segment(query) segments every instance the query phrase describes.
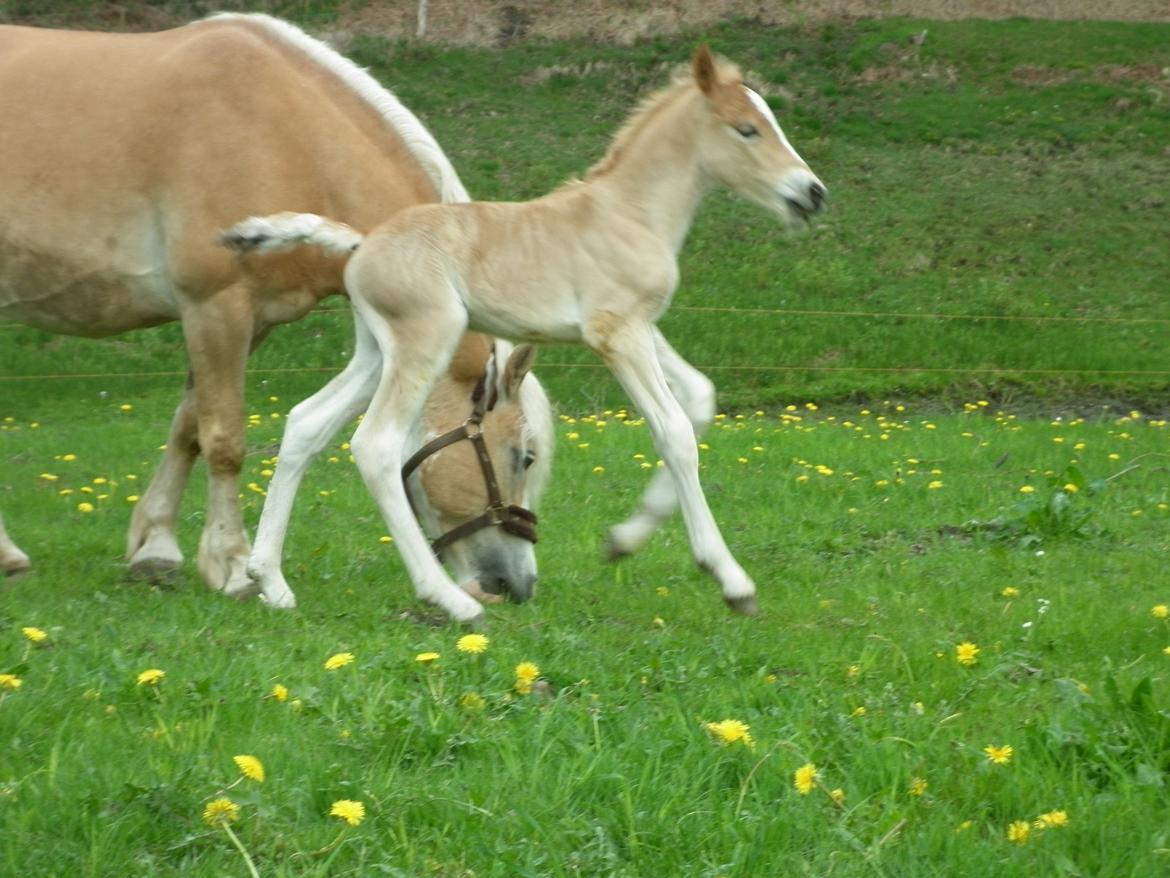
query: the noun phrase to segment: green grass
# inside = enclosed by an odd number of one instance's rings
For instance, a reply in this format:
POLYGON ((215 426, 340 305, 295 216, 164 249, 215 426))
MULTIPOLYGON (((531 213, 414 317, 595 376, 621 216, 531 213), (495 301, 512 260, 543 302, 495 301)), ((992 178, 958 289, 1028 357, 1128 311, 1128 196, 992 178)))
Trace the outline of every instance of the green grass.
MULTIPOLYGON (((533 198, 589 167, 640 96, 666 82, 668 71, 704 39, 773 87, 773 102, 790 138, 831 189, 832 207, 808 234, 787 238, 766 213, 719 191, 706 200, 682 257, 682 286, 662 328, 688 359, 716 374, 725 406, 769 406, 794 398, 861 400, 908 394, 959 400, 969 397, 1124 400, 1152 408, 1167 404, 1166 305, 1164 293, 1170 273, 1165 187, 1170 99, 1170 25, 1014 21, 946 23, 893 19, 779 30, 746 23, 624 47, 578 43, 520 45, 505 51, 398 45, 364 37, 350 50, 427 122, 477 198, 533 198)), ((100 342, 59 339, 29 330, 1 327, 0 376, 183 369, 178 330, 171 327, 100 342)), ((350 345, 349 315, 329 311, 277 332, 254 359, 255 368, 339 368, 350 345)), ((554 346, 543 353, 543 377, 566 408, 585 409, 622 403, 620 393, 594 370, 590 353, 554 346)))
MULTIPOLYGON (((1150 876, 1167 868, 1165 772, 1170 768, 1170 627, 1151 610, 1170 601, 1164 574, 1170 495, 1166 422, 1139 416, 1052 421, 1015 418, 984 405, 945 416, 895 404, 724 417, 706 437, 704 485, 734 551, 760 584, 762 616, 752 620, 725 612, 713 584, 689 563, 681 526, 672 523, 641 555, 611 567, 598 560, 600 535, 629 510, 655 461, 647 429, 614 413, 560 421, 554 486, 541 510, 541 591, 534 604, 488 608, 490 649, 478 658, 456 652, 458 631, 418 605, 352 464, 320 461, 308 476, 289 536, 286 570, 302 608, 286 614, 208 594, 189 569, 171 591, 126 581, 119 552, 131 505, 125 500, 150 474, 172 400, 169 381, 155 381, 148 392, 27 403, 0 432, 9 527, 37 562, 36 571, 1 587, 0 672, 20 675, 23 686, 0 697, 1 870, 10 875, 245 874, 227 835, 201 823, 202 808, 239 777, 231 757, 251 753, 265 764, 265 783, 241 782, 225 793, 243 808, 235 830, 264 875, 835 875, 1150 876), (1033 832, 1022 846, 1006 840, 1009 823, 1064 809, 1069 826, 1033 832), (749 725, 756 746, 717 745, 703 724, 731 718, 749 725), (516 663, 537 662, 551 691, 522 697, 511 691, 516 663), (340 798, 364 802, 368 817, 329 849, 342 826, 327 811, 340 798), (793 788, 793 771, 812 761, 822 784, 804 797, 793 788), (959 643, 978 644, 977 664, 964 668, 954 657, 959 643), (990 765, 982 748, 1010 744, 1010 764, 990 765), (167 672, 157 690, 134 683, 148 667, 167 672), (325 658, 348 650, 354 665, 327 672, 325 658), (22 625, 49 631, 43 646, 26 643, 22 625), (469 691, 485 700, 481 711, 460 706, 469 691), (289 702, 268 697, 277 682, 290 688, 289 702), (425 650, 442 654, 433 666, 414 661, 425 650), (83 485, 96 511, 78 512, 83 485)), ((286 404, 304 390, 275 382, 252 387, 257 426, 244 480, 259 483, 286 404)), ((199 480, 182 516, 184 548, 192 551, 202 517, 199 480)), ((246 517, 253 527, 263 498, 245 490, 246 517)))

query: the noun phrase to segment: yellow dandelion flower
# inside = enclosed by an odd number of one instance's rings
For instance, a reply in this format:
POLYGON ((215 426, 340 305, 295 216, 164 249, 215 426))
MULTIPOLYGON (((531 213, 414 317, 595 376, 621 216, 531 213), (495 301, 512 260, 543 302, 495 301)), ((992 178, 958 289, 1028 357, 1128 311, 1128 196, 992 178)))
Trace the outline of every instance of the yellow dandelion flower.
POLYGON ((24 636, 31 642, 38 643, 46 640, 48 636, 46 632, 39 628, 29 626, 21 629, 24 636))
POLYGON ((277 701, 282 702, 286 701, 289 695, 289 690, 285 685, 278 683, 273 686, 271 693, 271 697, 277 701))
POLYGON ((265 773, 263 765, 256 756, 246 755, 237 755, 232 758, 234 762, 244 776, 251 780, 262 783, 265 778, 265 773))
POLYGON ((1035 487, 1031 485, 1025 485, 1019 488, 1019 492, 1025 494, 1030 494, 1035 492, 1035 487))
POLYGON ((859 706, 853 710, 850 715, 852 717, 860 717, 865 716, 867 712, 865 706, 859 706))
POLYGON ((597 465, 592 468, 592 472, 595 474, 604 474, 605 470, 604 466, 597 465))
POLYGON ((1170 606, 1162 603, 1151 608, 1151 614, 1158 619, 1165 619, 1170 617, 1170 606))
POLYGON ((726 719, 719 722, 711 722, 705 723, 705 728, 710 732, 723 744, 733 744, 739 742, 750 748, 754 746, 754 741, 750 733, 750 727, 741 721, 733 719, 726 719))
POLYGON ((354 655, 349 652, 344 652, 335 654, 328 658, 324 664, 325 669, 330 670, 336 670, 349 665, 355 661, 354 655))
POLYGON ((665 586, 658 586, 656 589, 656 594, 661 597, 667 597, 669 594, 669 588, 665 586))
POLYGON ((87 502, 80 502, 77 507, 78 511, 84 513, 89 513, 94 512, 95 508, 94 504, 87 502))
POLYGON ((940 480, 934 480, 929 483, 928 486, 929 489, 941 489, 945 484, 940 480))
POLYGON ((801 795, 807 795, 815 787, 818 776, 816 765, 812 763, 807 763, 794 771, 794 786, 801 795))
POLYGON ((517 681, 524 681, 530 683, 539 677, 540 673, 539 667, 535 664, 531 662, 522 662, 516 666, 515 671, 517 681))
POLYGON ((14 690, 18 689, 22 686, 23 682, 20 677, 13 674, 4 673, 0 675, 0 689, 9 689, 14 690))
POLYGON ((40 479, 51 482, 56 481, 60 478, 55 474, 45 472, 40 474, 40 479))
POLYGON ((456 644, 456 649, 460 652, 470 654, 480 654, 486 651, 489 645, 489 638, 482 634, 472 633, 460 637, 456 644))
POLYGON ((1034 828, 1040 830, 1052 828, 1061 828, 1068 825, 1068 816, 1066 811, 1062 810, 1054 810, 1040 815, 1033 823, 1034 828))
POLYGON ((836 805, 840 806, 844 804, 845 796, 844 790, 840 788, 835 788, 828 793, 831 799, 836 805))
POLYGON ((1168 656, 1170 656, 1170 646, 1168 646, 1163 649, 1163 653, 1168 656))
POLYGON ((436 652, 422 652, 416 655, 415 661, 421 663, 431 663, 436 661, 440 658, 440 654, 436 652))
POLYGON ((968 667, 974 665, 977 661, 977 656, 981 649, 975 644, 971 642, 963 642, 955 646, 955 657, 957 662, 968 667))
POLYGON ((1063 486, 1063 491, 1068 494, 1075 494, 1079 492, 1079 489, 1076 484, 1072 483, 1068 483, 1063 486))
POLYGON ((926 791, 928 784, 925 778, 919 777, 914 777, 911 782, 909 790, 911 795, 917 797, 921 797, 926 791))
POLYGON ((333 803, 329 812, 330 816, 335 816, 344 821, 351 826, 358 826, 365 819, 365 810, 363 802, 350 800, 338 800, 333 803))
POLYGON ((156 668, 152 668, 143 671, 137 677, 137 685, 157 685, 165 676, 165 671, 156 668))
POLYGON ((1002 597, 1009 600, 1017 598, 1019 596, 1020 592, 1018 588, 1012 586, 1008 586, 1002 589, 1001 594, 1002 597))
POLYGON ((208 803, 203 812, 203 821, 212 826, 229 823, 238 820, 240 811, 240 806, 227 797, 221 797, 208 803))
POLYGON ((384 535, 379 538, 379 542, 383 544, 389 544, 393 542, 393 538, 388 535, 384 535))
POLYGON ((77 460, 77 455, 72 453, 68 453, 61 456, 61 461, 71 462, 77 460))
POLYGON ((1011 760, 1014 752, 1011 745, 995 746, 991 744, 983 748, 989 762, 999 765, 1003 765, 1008 764, 1011 760))
POLYGON ((486 702, 478 693, 472 692, 467 692, 462 695, 459 700, 460 707, 470 712, 478 712, 483 710, 486 706, 486 702))
POLYGON ((1030 824, 1025 820, 1019 820, 1011 823, 1008 828, 1007 833, 1008 840, 1021 845, 1027 843, 1030 833, 1030 824))

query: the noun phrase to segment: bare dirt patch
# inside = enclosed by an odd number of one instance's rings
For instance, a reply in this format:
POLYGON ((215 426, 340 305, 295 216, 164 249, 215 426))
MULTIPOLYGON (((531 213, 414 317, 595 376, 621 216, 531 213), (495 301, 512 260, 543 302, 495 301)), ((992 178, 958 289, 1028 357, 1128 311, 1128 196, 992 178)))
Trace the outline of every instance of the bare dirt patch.
POLYGON ((974 18, 996 19, 1020 16, 1059 20, 1170 21, 1170 5, 1163 0, 802 0, 798 2, 763 2, 759 0, 668 0, 664 2, 601 0, 513 0, 502 2, 483 0, 383 0, 377 3, 354 2, 342 14, 337 30, 339 34, 374 33, 393 38, 420 38, 420 11, 422 16, 422 40, 480 46, 503 46, 529 38, 554 39, 585 38, 607 43, 628 44, 643 38, 664 35, 732 19, 751 19, 763 25, 797 25, 829 20, 900 16, 939 20, 974 18))

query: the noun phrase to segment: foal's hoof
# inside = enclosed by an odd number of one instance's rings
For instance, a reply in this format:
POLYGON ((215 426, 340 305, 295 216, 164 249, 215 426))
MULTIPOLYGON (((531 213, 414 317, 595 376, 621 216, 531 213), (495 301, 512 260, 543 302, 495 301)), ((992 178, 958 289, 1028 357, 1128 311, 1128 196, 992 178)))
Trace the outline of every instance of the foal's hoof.
POLYGON ((759 614, 759 608, 757 599, 755 595, 746 595, 746 596, 735 598, 725 598, 725 601, 731 609, 745 616, 754 617, 759 614))
POLYGON ((7 577, 16 577, 28 572, 31 568, 31 563, 26 559, 9 562, 5 564, 2 570, 3 574, 7 577))
POLYGON ((607 534, 603 543, 602 551, 603 559, 607 562, 615 562, 633 554, 633 550, 617 538, 612 531, 607 534))

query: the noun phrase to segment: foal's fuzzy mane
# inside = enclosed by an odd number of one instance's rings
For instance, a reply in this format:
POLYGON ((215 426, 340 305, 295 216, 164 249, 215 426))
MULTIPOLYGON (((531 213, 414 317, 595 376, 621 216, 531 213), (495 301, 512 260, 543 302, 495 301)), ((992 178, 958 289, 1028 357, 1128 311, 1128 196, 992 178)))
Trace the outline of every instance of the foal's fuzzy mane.
MULTIPOLYGON (((583 179, 587 181, 603 175, 616 165, 638 132, 655 116, 678 96, 696 85, 691 68, 688 63, 675 68, 670 84, 651 93, 642 99, 613 137, 603 157, 588 169, 583 179)), ((716 60, 717 79, 721 82, 743 81, 739 66, 719 56, 716 60)))

